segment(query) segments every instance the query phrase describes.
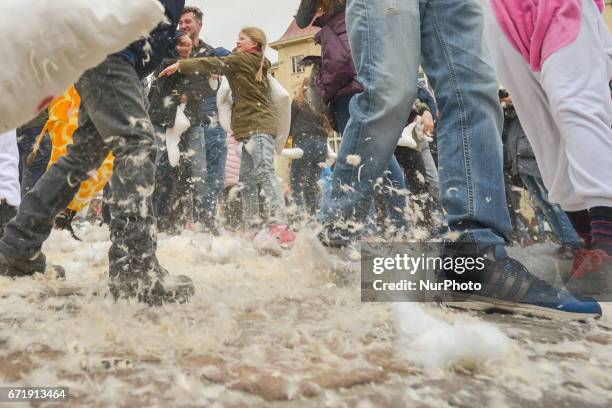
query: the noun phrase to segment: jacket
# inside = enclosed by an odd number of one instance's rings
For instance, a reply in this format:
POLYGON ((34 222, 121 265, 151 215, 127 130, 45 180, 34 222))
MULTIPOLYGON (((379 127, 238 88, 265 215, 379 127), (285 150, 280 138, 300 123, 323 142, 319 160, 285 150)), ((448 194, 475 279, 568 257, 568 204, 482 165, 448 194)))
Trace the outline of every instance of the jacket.
POLYGON ((230 187, 235 185, 239 183, 240 168, 241 160, 241 153, 240 149, 241 145, 231 134, 227 134, 227 154, 225 168, 225 175, 224 188, 230 187))
POLYGON ((312 110, 307 102, 302 105, 294 100, 291 106, 291 123, 290 134, 294 143, 297 141, 305 139, 327 139, 327 132, 322 115, 316 113, 312 110))
POLYGON ((264 81, 258 82, 255 78, 260 66, 262 56, 262 52, 237 52, 225 57, 198 58, 179 61, 179 72, 186 75, 209 75, 213 73, 226 76, 232 92, 233 99, 231 129, 236 140, 244 140, 255 134, 266 134, 276 137, 278 124, 278 117, 272 106, 270 95, 270 87, 266 77, 271 64, 266 58, 264 62, 264 81))
MULTIPOLYGON (((209 123, 207 117, 203 115, 202 106, 206 97, 215 97, 216 91, 211 88, 208 75, 198 76, 197 77, 177 74, 168 77, 160 78, 158 76, 162 69, 176 62, 176 59, 164 59, 160 66, 155 72, 149 95, 150 106, 149 114, 154 125, 164 127, 173 127, 177 109, 182 95, 187 95, 185 114, 193 125, 204 125, 209 123)), ((198 46, 193 48, 190 57, 195 58, 215 56, 216 52, 214 48, 200 40, 198 46)))

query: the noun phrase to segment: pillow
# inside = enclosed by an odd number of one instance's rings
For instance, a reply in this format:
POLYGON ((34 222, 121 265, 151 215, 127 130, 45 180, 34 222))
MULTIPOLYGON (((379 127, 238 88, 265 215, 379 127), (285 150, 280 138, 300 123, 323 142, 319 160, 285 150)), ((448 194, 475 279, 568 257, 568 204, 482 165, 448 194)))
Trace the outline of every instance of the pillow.
POLYGON ((85 1, 65 0, 42 1, 38 0, 3 1, 0 22, 2 33, 0 40, 0 50, 4 62, 0 70, 0 133, 25 124, 47 105, 53 98, 63 92, 80 77, 84 71, 101 63, 107 55, 121 50, 135 40, 146 35, 164 19, 164 8, 158 0, 89 0, 85 1))

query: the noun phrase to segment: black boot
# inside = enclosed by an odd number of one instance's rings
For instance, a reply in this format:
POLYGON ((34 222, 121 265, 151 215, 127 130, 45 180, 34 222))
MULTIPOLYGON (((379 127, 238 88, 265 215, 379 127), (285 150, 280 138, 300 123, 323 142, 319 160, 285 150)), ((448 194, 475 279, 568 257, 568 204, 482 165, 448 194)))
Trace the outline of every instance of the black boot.
POLYGON ((142 217, 138 215, 127 216, 120 215, 113 218, 111 225, 111 239, 113 243, 109 252, 109 290, 115 299, 133 299, 151 306, 159 306, 165 303, 186 303, 195 292, 193 283, 189 277, 170 275, 159 263, 156 257, 156 236, 155 220, 150 216, 142 217))

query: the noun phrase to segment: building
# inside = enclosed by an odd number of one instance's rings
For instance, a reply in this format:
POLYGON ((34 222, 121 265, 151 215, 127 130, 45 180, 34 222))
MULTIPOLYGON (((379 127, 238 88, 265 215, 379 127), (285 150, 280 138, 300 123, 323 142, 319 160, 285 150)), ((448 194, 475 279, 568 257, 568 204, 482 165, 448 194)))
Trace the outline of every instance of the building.
POLYGON ((276 41, 272 42, 269 46, 278 52, 278 62, 273 68, 271 72, 274 76, 287 90, 293 96, 295 96, 303 79, 310 75, 310 67, 305 68, 301 66, 301 61, 305 56, 312 55, 321 55, 320 47, 314 43, 314 37, 319 30, 319 28, 311 26, 301 30, 297 25, 294 18, 290 25, 281 38, 276 41))

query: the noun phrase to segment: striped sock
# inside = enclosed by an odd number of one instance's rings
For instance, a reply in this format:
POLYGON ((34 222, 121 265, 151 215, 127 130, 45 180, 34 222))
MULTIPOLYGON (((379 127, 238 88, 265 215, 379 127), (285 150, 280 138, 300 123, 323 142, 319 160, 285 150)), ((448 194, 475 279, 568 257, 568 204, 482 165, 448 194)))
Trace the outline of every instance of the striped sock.
POLYGON ((588 210, 591 217, 591 226, 592 230, 591 234, 592 238, 592 244, 593 248, 603 250, 612 256, 612 207, 594 207, 588 210))
POLYGON ((585 210, 572 212, 566 211, 566 213, 578 235, 584 242, 586 247, 590 247, 591 241, 591 218, 588 210, 585 210))

